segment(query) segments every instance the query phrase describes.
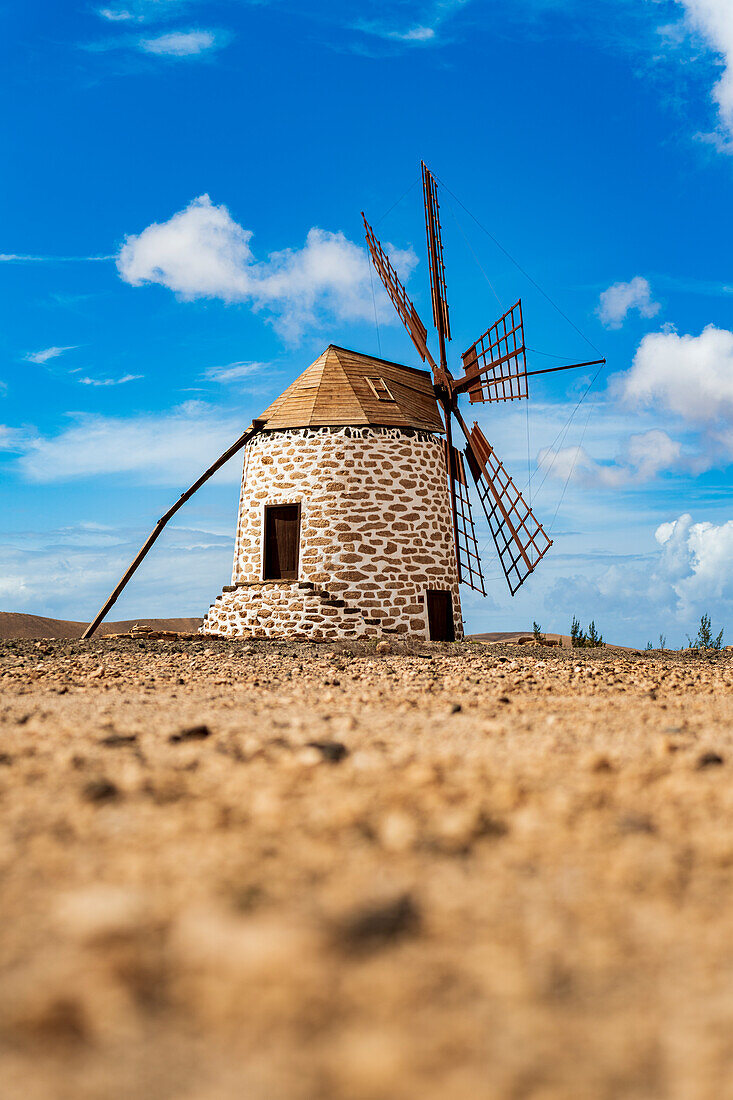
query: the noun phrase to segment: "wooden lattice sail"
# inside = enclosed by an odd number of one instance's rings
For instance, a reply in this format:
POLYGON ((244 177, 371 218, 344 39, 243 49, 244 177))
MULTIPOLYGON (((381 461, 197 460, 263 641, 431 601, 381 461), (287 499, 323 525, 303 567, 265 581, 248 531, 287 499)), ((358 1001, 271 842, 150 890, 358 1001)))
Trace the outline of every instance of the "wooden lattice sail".
POLYGON ((373 264, 422 360, 427 360, 434 366, 434 362, 427 347, 427 329, 421 320, 381 245, 375 236, 371 227, 362 213, 366 234, 366 239, 373 264))
POLYGON ((485 512, 503 571, 513 595, 532 572, 550 547, 552 543, 478 426, 474 424, 466 448, 466 458, 477 488, 480 501, 485 512))
POLYGON ((528 397, 527 368, 521 299, 482 335, 462 356, 466 379, 473 380, 467 389, 470 403, 514 400, 528 397))
POLYGON ((553 545, 478 426, 469 433, 459 413, 458 397, 467 392, 471 403, 497 403, 529 398, 528 378, 533 375, 605 363, 604 359, 586 363, 572 364, 528 372, 521 298, 462 355, 464 375, 455 379, 447 366, 446 342, 451 339, 437 182, 423 161, 421 167, 433 320, 439 342, 439 363, 431 357, 427 344, 427 331, 378 240, 364 217, 366 237, 372 261, 421 358, 432 365, 436 396, 442 408, 446 435, 446 462, 452 507, 456 559, 461 581, 486 594, 471 509, 463 459, 452 443, 452 423, 455 418, 466 436, 466 456, 510 591, 513 595, 553 545))
POLYGON ((455 501, 455 511, 457 534, 457 561, 460 580, 476 591, 486 596, 485 587, 479 551, 472 514, 464 462, 461 452, 452 446, 452 461, 448 457, 447 450, 449 446, 446 441, 446 466, 453 478, 452 497, 455 501))

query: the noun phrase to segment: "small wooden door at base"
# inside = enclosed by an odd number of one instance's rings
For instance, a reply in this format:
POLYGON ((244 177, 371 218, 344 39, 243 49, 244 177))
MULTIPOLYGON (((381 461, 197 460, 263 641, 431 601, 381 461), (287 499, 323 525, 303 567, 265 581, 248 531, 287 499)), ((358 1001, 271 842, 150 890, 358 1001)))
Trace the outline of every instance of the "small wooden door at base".
POLYGON ((455 636, 453 616, 452 594, 448 591, 429 590, 426 594, 430 640, 443 641, 455 641, 455 636))
POLYGON ((266 506, 265 511, 264 536, 264 580, 288 579, 297 581, 298 573, 300 518, 300 506, 296 504, 266 506))

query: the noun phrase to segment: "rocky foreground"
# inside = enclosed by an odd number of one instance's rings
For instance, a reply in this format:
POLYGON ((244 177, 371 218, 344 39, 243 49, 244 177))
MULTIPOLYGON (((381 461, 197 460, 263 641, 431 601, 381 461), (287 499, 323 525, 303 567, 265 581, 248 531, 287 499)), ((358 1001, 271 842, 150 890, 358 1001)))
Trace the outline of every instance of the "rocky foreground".
POLYGON ((733 1067, 733 657, 725 655, 631 654, 469 644, 397 646, 254 643, 183 639, 0 643, 0 1087, 4 1100, 449 1100, 717 1100, 730 1095, 733 1067))

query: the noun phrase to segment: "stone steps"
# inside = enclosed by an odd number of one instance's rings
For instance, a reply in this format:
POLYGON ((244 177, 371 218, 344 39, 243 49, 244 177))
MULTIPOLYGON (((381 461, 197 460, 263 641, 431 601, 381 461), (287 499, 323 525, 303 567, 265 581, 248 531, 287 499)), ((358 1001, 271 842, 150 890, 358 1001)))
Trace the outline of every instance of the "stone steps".
MULTIPOLYGON (((398 629, 382 626, 382 618, 366 609, 353 604, 311 581, 298 581, 290 590, 291 596, 297 592, 304 599, 300 612, 293 610, 296 620, 300 617, 301 627, 293 626, 296 634, 322 640, 336 640, 341 637, 376 636, 402 633, 398 629)), ((226 633, 239 630, 246 633, 242 636, 263 637, 274 637, 279 635, 267 633, 273 628, 277 632, 278 622, 277 596, 269 591, 262 607, 252 606, 239 609, 229 601, 231 593, 245 591, 249 586, 241 583, 223 586, 222 592, 210 606, 201 629, 210 621, 214 633, 218 625, 226 633), (272 615, 276 617, 273 625, 263 626, 272 615), (221 609, 222 616, 216 614, 216 609, 221 609), (231 614, 232 610, 236 614, 233 622, 231 614)))

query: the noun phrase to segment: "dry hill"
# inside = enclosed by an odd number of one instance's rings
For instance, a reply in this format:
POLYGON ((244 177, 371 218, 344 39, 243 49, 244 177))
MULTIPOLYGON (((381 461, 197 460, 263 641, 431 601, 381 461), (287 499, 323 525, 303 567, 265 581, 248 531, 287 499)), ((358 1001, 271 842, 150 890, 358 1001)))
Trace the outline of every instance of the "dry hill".
MULTIPOLYGON (((78 639, 88 624, 80 622, 68 621, 21 613, 0 612, 0 639, 38 640, 43 639, 78 639)), ((138 619, 103 623, 97 634, 104 635, 128 631, 135 625, 150 626, 156 629, 189 632, 197 631, 202 622, 202 618, 177 618, 161 619, 142 618, 138 619)))

